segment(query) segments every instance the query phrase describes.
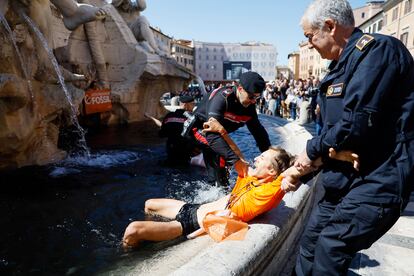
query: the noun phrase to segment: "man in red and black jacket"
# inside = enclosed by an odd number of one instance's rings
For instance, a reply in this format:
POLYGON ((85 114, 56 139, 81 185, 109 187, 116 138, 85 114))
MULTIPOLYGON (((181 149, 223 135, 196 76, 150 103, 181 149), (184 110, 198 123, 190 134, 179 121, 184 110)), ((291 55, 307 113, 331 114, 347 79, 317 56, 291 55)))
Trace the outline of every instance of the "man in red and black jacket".
POLYGON ((198 106, 195 112, 197 119, 197 123, 193 131, 194 136, 197 141, 203 145, 202 150, 208 174, 208 182, 212 184, 214 183, 228 188, 228 178, 225 166, 234 166, 240 175, 247 171, 247 166, 234 152, 225 141, 219 133, 207 132, 205 135, 201 132, 203 123, 212 117, 218 120, 229 133, 234 131, 246 124, 249 130, 255 139, 258 146, 261 152, 266 151, 270 145, 269 137, 266 131, 258 119, 255 106, 257 100, 260 96, 265 87, 265 82, 259 74, 254 72, 246 72, 240 76, 240 84, 237 86, 223 87, 215 90, 208 94, 198 106))

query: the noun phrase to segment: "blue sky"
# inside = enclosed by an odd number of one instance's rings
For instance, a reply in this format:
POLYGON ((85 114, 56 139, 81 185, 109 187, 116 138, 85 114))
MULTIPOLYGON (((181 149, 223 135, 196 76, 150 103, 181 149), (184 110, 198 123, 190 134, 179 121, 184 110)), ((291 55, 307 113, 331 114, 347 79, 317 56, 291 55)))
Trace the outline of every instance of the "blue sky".
MULTIPOLYGON (((305 38, 299 25, 300 19, 310 0, 258 0, 254 1, 240 0, 147 0, 147 9, 141 12, 149 21, 152 26, 159 27, 165 34, 178 38, 210 42, 234 42, 259 41, 275 45, 278 51, 277 65, 287 65, 287 54, 298 49, 298 43, 305 38)), ((348 0, 353 8, 362 7, 367 0, 348 0)))

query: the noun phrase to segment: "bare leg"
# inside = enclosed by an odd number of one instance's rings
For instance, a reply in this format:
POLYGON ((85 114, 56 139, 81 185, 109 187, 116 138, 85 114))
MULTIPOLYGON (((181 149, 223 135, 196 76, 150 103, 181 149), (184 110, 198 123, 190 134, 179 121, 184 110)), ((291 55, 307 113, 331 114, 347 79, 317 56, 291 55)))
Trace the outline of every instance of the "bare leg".
POLYGON ((64 17, 63 20, 65 27, 70 30, 74 30, 80 25, 89 22, 102 19, 106 16, 106 12, 101 8, 96 7, 88 4, 79 4, 73 0, 51 0, 52 3, 57 7, 64 17))
POLYGON ((141 241, 145 240, 154 241, 172 240, 182 235, 182 228, 181 224, 177 221, 165 222, 143 221, 136 221, 129 224, 125 231, 123 239, 123 247, 137 247, 141 241))
POLYGON ((145 212, 148 213, 162 216, 167 218, 174 219, 183 205, 185 204, 185 202, 180 200, 170 199, 161 198, 159 199, 150 199, 145 202, 145 212))

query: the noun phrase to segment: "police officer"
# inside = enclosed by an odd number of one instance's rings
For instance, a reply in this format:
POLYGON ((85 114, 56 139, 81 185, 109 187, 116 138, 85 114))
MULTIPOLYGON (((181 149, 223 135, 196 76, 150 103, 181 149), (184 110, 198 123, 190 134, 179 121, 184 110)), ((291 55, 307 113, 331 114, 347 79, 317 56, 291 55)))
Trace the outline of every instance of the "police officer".
POLYGON ((160 137, 167 137, 166 145, 166 149, 168 157, 167 161, 171 165, 185 165, 189 164, 191 158, 194 154, 195 148, 194 142, 193 144, 192 141, 181 136, 181 133, 183 129, 183 125, 187 118, 184 114, 184 112, 192 112, 195 105, 193 97, 185 95, 179 97, 180 107, 173 112, 169 112, 164 118, 162 122, 161 128, 159 132, 160 137))
POLYGON ((267 150, 270 145, 268 134, 260 122, 257 115, 255 105, 256 101, 261 95, 265 87, 265 82, 261 76, 255 72, 246 72, 241 75, 239 85, 219 88, 206 95, 202 102, 198 106, 195 112, 198 122, 196 126, 199 129, 193 133, 198 142, 203 145, 202 150, 208 174, 208 182, 212 184, 217 184, 224 187, 228 187, 228 179, 227 172, 225 167, 234 165, 240 176, 246 172, 248 166, 234 152, 225 141, 219 133, 207 132, 205 137, 202 132, 202 124, 212 117, 216 119, 221 123, 228 133, 235 131, 246 124, 249 130, 255 139, 258 146, 262 152, 267 150))
MULTIPOLYGON (((297 159, 295 166, 303 176, 315 169, 317 159, 322 158, 321 173, 318 178, 318 184, 323 186, 323 196, 314 209, 302 237, 295 270, 297 275, 345 275, 352 259, 358 251, 369 247, 393 226, 408 201, 414 180, 414 64, 413 59, 406 47, 398 40, 392 37, 378 34, 365 34, 355 27, 352 8, 346 0, 316 0, 307 9, 302 19, 301 24, 310 48, 315 48, 323 58, 332 60, 328 74, 320 83, 321 109, 324 126, 321 134, 307 142, 306 149, 297 159), (360 163, 359 172, 347 163, 327 158, 330 147, 337 151, 351 151, 358 155, 360 163)), ((284 185, 294 189, 298 181, 286 174, 284 185)))

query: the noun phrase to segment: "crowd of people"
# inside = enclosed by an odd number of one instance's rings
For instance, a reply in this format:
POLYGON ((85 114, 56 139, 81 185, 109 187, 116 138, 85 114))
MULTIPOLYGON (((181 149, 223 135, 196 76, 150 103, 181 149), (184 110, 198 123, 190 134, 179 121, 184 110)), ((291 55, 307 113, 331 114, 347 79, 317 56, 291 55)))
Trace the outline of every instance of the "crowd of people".
POLYGON ((299 80, 288 79, 283 77, 267 83, 264 91, 262 97, 258 100, 257 104, 259 112, 268 115, 277 116, 291 120, 299 120, 299 122, 303 124, 312 122, 316 122, 317 116, 317 95, 319 80, 317 77, 310 77, 307 79, 297 79, 299 80))

